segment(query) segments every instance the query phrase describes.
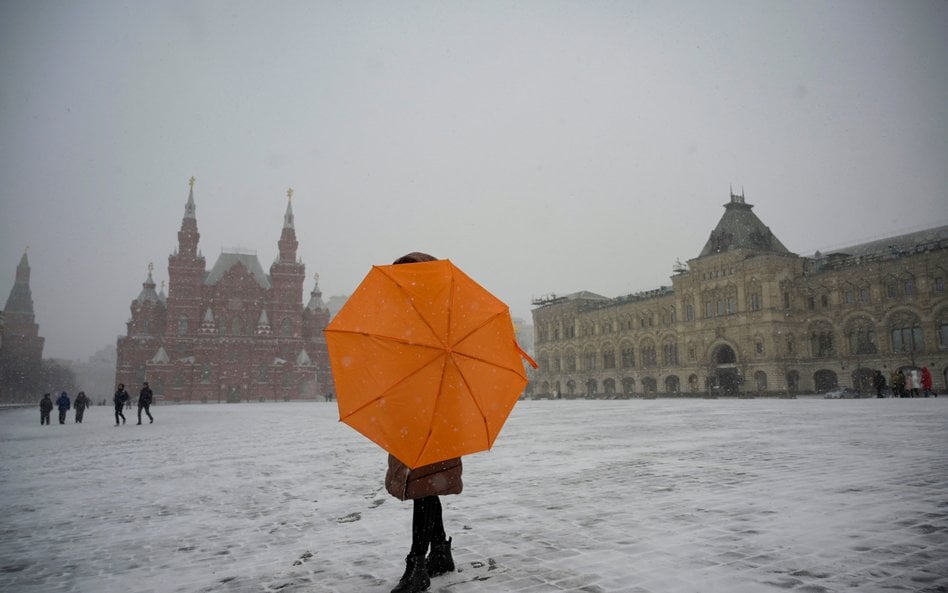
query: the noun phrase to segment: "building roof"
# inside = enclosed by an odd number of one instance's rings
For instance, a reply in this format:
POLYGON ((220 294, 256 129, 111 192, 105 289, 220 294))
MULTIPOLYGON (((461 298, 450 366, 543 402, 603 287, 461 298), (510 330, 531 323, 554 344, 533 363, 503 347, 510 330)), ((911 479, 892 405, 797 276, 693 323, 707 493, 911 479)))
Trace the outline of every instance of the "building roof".
POLYGON ((743 194, 737 195, 732 192, 730 202, 724 205, 726 211, 712 232, 700 254, 699 258, 730 251, 741 249, 772 253, 789 254, 789 250, 775 237, 771 231, 752 211, 753 205, 745 203, 743 194))
POLYGON ((933 243, 948 240, 948 225, 932 228, 889 237, 829 251, 823 253, 824 256, 835 255, 841 255, 861 257, 873 255, 894 256, 914 252, 920 247, 933 243))
POLYGON ((4 313, 27 313, 31 314, 34 312, 32 296, 29 284, 30 270, 26 251, 24 252, 17 267, 16 280, 10 292, 4 308, 4 313))
POLYGON ((217 261, 212 269, 205 278, 205 285, 209 286, 214 285, 235 265, 240 264, 244 266, 250 273, 259 286, 265 289, 269 289, 271 285, 269 277, 263 270, 256 255, 254 254, 240 252, 236 251, 222 251, 217 261))

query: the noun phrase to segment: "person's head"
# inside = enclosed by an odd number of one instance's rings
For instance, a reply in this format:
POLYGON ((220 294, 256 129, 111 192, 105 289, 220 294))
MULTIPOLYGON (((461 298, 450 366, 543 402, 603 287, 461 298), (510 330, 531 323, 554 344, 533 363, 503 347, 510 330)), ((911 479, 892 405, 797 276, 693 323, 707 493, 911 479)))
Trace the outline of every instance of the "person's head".
POLYGON ((123 383, 119 383, 118 385, 118 389, 124 389, 124 387, 125 387, 123 383))
POLYGON ((411 252, 411 253, 401 256, 393 262, 393 265, 412 263, 419 263, 424 262, 437 261, 437 258, 422 252, 411 252))
POLYGON ((149 384, 146 380, 143 384, 144 387, 148 387, 149 385, 149 384))
POLYGON ((45 393, 43 397, 47 399, 50 398, 50 393, 45 393))

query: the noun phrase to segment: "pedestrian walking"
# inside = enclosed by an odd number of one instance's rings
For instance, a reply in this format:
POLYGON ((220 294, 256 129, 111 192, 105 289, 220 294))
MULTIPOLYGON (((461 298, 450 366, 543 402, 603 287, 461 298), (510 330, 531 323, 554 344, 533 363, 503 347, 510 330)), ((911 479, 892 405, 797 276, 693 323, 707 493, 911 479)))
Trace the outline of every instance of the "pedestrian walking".
POLYGON ((90 401, 83 391, 80 391, 77 395, 74 403, 75 413, 75 423, 82 423, 85 409, 90 406, 90 401))
POLYGON ((923 391, 925 397, 929 397, 933 395, 937 397, 933 390, 933 382, 931 372, 928 367, 923 367, 921 371, 921 384, 923 391))
POLYGON ((125 389, 124 384, 120 383, 113 397, 113 400, 115 412, 115 426, 119 426, 119 418, 121 418, 121 423, 124 424, 126 419, 122 411, 126 404, 130 399, 129 395, 125 389))
POLYGON ((905 375, 902 370, 898 370, 893 377, 893 390, 899 398, 904 398, 906 395, 906 379, 905 375))
POLYGON ((71 408, 71 403, 67 393, 64 390, 56 401, 56 405, 59 410, 59 424, 65 424, 66 416, 67 411, 71 408))
POLYGON ((50 414, 54 406, 49 393, 45 393, 40 402, 41 420, 41 425, 50 425, 50 414))
POLYGON ((138 425, 142 425, 141 417, 143 408, 151 423, 154 421, 149 409, 153 399, 153 393, 149 386, 148 382, 144 382, 138 398, 138 425))
POLYGON ((877 393, 877 398, 882 398, 884 397, 883 393, 886 387, 886 380, 884 374, 880 371, 876 369, 874 377, 874 385, 876 389, 877 393))

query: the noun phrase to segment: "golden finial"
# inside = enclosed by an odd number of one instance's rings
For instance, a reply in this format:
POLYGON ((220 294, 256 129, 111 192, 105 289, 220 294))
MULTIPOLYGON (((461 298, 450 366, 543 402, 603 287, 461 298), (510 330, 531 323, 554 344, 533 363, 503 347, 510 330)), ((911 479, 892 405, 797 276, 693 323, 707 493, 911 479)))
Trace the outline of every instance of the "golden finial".
POLYGON ((149 262, 148 267, 149 275, 153 271, 154 267, 153 263, 151 262, 149 262))
POLYGON ((196 177, 192 175, 189 179, 189 185, 192 190, 196 181, 196 177))
POLYGON ((314 273, 314 277, 313 275, 316 284, 318 284, 319 280, 320 277, 318 273, 314 273))
POLYGON ((292 197, 293 193, 294 193, 292 188, 288 188, 287 193, 288 199, 290 199, 291 201, 292 197))

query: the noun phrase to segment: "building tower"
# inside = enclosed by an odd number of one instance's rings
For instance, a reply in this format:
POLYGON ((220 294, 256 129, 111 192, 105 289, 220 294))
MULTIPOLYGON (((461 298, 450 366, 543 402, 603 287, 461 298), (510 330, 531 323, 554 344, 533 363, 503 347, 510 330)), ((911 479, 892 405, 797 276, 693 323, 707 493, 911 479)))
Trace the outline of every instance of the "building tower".
POLYGON ((39 326, 36 322, 30 286, 30 268, 26 251, 24 251, 16 270, 15 282, 10 292, 3 311, 0 327, 0 379, 3 383, 3 399, 7 401, 26 395, 35 395, 20 393, 28 384, 27 369, 39 369, 41 363, 44 344, 44 339, 38 335, 39 326))

